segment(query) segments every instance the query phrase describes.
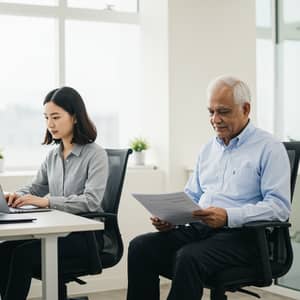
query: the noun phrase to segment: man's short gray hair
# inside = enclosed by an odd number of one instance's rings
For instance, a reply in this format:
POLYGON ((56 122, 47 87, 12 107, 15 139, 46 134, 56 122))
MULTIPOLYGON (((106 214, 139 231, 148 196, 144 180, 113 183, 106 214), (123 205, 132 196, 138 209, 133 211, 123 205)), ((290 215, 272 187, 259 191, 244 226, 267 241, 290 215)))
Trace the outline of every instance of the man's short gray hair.
POLYGON ((220 87, 224 85, 225 85, 231 88, 233 93, 233 100, 234 100, 236 104, 242 104, 247 102, 251 102, 251 93, 249 88, 247 84, 241 80, 232 76, 224 75, 218 77, 210 82, 207 89, 207 95, 209 100, 211 96, 214 91, 220 87))

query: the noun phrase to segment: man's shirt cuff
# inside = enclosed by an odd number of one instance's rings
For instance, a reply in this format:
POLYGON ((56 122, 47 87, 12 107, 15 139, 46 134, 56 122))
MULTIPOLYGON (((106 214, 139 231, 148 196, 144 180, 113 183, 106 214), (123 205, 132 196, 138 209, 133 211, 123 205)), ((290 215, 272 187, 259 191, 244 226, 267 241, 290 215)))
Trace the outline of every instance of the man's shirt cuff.
POLYGON ((243 220, 243 216, 242 209, 237 207, 235 208, 225 208, 225 209, 227 212, 227 225, 229 228, 240 227, 244 223, 243 220))

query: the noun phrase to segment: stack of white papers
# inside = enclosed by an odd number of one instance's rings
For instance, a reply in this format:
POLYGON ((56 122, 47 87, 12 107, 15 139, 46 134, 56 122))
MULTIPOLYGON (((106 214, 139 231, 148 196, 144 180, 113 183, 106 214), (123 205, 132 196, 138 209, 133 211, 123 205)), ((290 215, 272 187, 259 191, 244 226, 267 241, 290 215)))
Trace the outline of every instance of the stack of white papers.
POLYGON ((183 192, 176 192, 178 193, 156 194, 138 194, 134 193, 132 194, 152 215, 157 217, 174 225, 181 225, 193 222, 197 222, 198 220, 193 218, 192 213, 194 211, 202 208, 190 198, 183 192))

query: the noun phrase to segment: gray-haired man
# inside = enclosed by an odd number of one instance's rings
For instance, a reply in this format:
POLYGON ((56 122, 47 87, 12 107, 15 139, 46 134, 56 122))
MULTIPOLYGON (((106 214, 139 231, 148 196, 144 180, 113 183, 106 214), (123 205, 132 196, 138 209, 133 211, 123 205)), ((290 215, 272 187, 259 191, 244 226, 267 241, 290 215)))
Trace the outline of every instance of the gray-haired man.
POLYGON ((184 190, 202 208, 193 212, 194 218, 203 221, 176 227, 155 217, 150 218, 158 232, 145 234, 137 237, 130 242, 128 257, 128 289, 127 300, 159 300, 159 275, 167 275, 172 278, 172 284, 167 300, 199 300, 203 292, 203 286, 208 277, 225 268, 233 266, 246 265, 255 263, 256 255, 256 248, 251 234, 245 234, 232 229, 250 221, 261 220, 279 220, 284 221, 288 218, 290 211, 290 166, 286 151, 281 143, 268 133, 255 127, 249 120, 250 106, 250 92, 248 86, 241 80, 227 76, 216 78, 209 86, 208 93, 210 121, 217 135, 201 149, 194 172, 184 190))

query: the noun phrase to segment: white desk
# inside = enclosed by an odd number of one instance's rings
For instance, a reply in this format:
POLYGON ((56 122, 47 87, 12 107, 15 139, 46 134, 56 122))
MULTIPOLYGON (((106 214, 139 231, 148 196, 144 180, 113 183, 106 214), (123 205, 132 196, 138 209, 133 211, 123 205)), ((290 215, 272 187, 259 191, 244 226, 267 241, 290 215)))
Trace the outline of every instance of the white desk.
POLYGON ((22 223, 0 224, 0 240, 5 240, 12 239, 16 240, 21 239, 32 239, 36 238, 41 239, 42 245, 42 284, 43 300, 58 300, 58 282, 57 249, 57 241, 58 237, 64 236, 71 232, 81 231, 100 230, 104 228, 104 224, 96 221, 59 211, 54 210, 49 212, 31 213, 26 213, 26 216, 31 216, 37 219, 35 221, 27 223, 22 223))

